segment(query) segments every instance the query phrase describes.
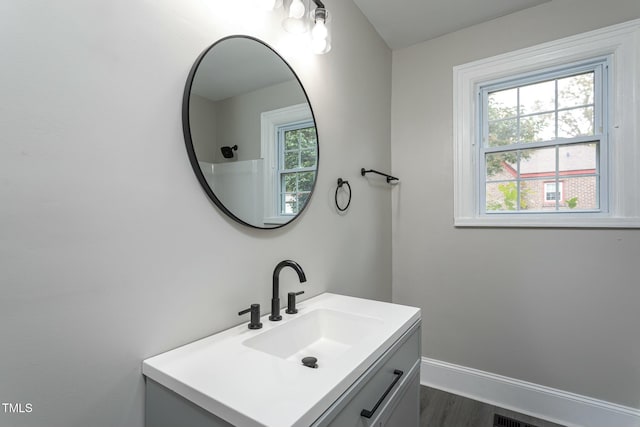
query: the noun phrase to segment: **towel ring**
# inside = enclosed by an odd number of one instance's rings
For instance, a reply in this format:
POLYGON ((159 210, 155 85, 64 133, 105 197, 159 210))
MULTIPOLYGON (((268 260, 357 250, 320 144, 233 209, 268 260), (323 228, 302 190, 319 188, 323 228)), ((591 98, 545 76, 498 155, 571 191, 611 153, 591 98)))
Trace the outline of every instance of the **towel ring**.
POLYGON ((349 182, 340 178, 338 178, 337 183, 337 185, 335 193, 335 200, 336 208, 341 212, 343 212, 347 210, 351 202, 352 191, 349 182), (338 200, 338 193, 339 189, 343 187, 343 184, 347 186, 349 190, 349 195, 347 205, 343 207, 345 208, 340 207, 338 200))

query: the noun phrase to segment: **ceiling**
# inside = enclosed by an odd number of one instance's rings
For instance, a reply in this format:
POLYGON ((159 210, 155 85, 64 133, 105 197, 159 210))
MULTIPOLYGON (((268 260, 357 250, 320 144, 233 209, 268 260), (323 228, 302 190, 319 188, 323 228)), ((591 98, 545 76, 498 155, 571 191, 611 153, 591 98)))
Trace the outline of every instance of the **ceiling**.
POLYGON ((218 42, 202 59, 193 80, 192 92, 213 101, 217 101, 295 79, 295 76, 284 61, 274 52, 263 44, 252 39, 240 36, 234 36, 218 42))
POLYGON ((545 3, 552 0, 353 0, 391 49, 399 49, 467 27, 518 11, 545 3))

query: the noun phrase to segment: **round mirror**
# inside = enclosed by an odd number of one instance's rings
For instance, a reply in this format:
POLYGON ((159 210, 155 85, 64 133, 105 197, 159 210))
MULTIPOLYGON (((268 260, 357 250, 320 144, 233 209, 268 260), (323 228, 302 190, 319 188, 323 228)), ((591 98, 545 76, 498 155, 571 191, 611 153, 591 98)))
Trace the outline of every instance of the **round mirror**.
POLYGON ((294 71, 273 49, 260 40, 246 36, 230 36, 216 42, 198 57, 188 77, 183 100, 183 128, 187 151, 195 173, 206 194, 226 214, 238 222, 257 228, 278 228, 294 220, 308 204, 315 185, 319 158, 318 140, 313 112, 305 91, 294 71))

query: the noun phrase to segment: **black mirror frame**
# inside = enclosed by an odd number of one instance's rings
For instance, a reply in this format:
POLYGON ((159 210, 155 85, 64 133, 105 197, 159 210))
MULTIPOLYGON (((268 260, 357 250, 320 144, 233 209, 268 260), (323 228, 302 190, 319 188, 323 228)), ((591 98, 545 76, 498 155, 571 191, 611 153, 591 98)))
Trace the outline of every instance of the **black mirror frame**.
POLYGON ((257 38, 246 35, 229 35, 218 40, 206 49, 199 55, 191 69, 188 76, 183 95, 182 114, 182 121, 185 144, 189 159, 194 172, 202 188, 213 203, 225 214, 237 222, 255 229, 266 230, 272 230, 281 228, 294 222, 297 218, 301 216, 311 201, 318 178, 320 159, 320 139, 318 133, 318 128, 313 109, 307 93, 297 74, 291 66, 278 52, 265 42, 257 38), (316 176, 307 200, 301 210, 287 222, 270 227, 260 227, 246 222, 238 217, 225 206, 217 197, 206 180, 200 168, 196 154, 191 134, 189 108, 192 85, 197 71, 200 64, 208 53, 217 45, 226 40, 239 38, 252 40, 263 45, 277 56, 289 69, 297 81, 304 94, 310 109, 316 132, 316 156, 316 176))

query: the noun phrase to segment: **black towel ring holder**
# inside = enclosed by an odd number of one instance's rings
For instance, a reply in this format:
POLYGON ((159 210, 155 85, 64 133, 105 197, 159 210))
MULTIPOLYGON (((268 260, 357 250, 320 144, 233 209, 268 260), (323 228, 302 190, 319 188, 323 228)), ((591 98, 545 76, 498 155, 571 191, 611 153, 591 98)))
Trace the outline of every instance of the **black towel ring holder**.
POLYGON ((347 210, 351 202, 352 191, 349 182, 340 178, 338 178, 337 183, 337 185, 335 193, 335 200, 336 208, 341 212, 343 212, 347 210), (338 197, 338 193, 339 189, 343 187, 343 184, 347 186, 349 190, 349 195, 347 204, 343 208, 339 206, 338 197))

